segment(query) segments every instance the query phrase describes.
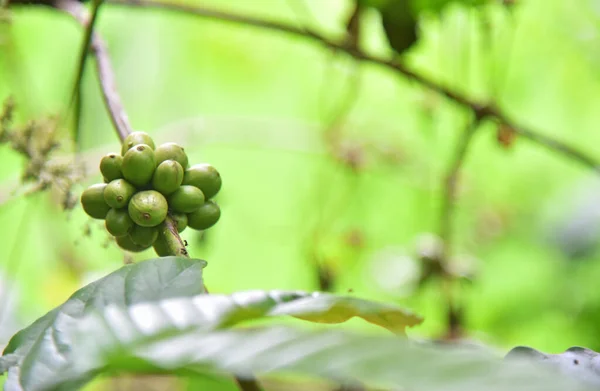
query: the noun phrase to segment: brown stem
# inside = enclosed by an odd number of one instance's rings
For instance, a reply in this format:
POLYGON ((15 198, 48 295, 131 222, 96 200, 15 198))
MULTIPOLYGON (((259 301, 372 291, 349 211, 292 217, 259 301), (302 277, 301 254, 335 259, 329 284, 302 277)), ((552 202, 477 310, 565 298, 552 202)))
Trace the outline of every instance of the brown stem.
POLYGON ((329 48, 343 52, 359 60, 388 68, 438 93, 463 106, 470 108, 478 118, 493 117, 502 123, 512 128, 521 136, 533 142, 555 151, 583 165, 598 171, 600 166, 600 162, 584 153, 558 140, 518 125, 512 120, 508 114, 492 104, 483 104, 452 90, 409 69, 398 59, 386 59, 370 55, 347 43, 348 40, 343 39, 338 42, 333 41, 317 33, 306 28, 299 28, 282 23, 249 16, 226 12, 204 7, 157 0, 107 0, 111 4, 145 8, 157 8, 185 14, 214 19, 233 23, 276 31, 315 41, 329 48))
MULTIPOLYGON (((130 133, 133 131, 117 90, 114 72, 110 61, 110 57, 105 43, 101 37, 92 30, 90 48, 96 61, 98 79, 102 93, 104 102, 110 115, 110 118, 116 130, 121 141, 130 133)), ((59 0, 55 3, 55 7, 68 13, 72 16, 84 27, 88 25, 89 19, 85 7, 79 2, 72 0, 59 0)))
POLYGON ((160 226, 161 232, 167 244, 171 254, 185 257, 189 258, 189 254, 186 248, 185 243, 180 236, 177 229, 177 224, 169 214, 165 220, 160 226))

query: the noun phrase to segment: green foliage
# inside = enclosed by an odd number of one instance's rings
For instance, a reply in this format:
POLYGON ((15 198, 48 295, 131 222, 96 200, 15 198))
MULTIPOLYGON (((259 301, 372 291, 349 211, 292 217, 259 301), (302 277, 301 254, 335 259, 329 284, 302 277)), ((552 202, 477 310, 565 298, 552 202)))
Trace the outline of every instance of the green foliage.
MULTIPOLYGON (((81 384, 96 374, 104 372, 160 373, 235 374, 242 378, 258 374, 274 376, 288 374, 302 375, 306 378, 320 377, 348 384, 358 382, 378 387, 402 387, 427 391, 449 391, 470 389, 476 383, 480 389, 488 391, 524 390, 531 391, 584 391, 592 388, 543 368, 526 363, 502 362, 485 349, 458 345, 445 348, 415 344, 403 339, 352 334, 334 330, 306 331, 280 327, 263 327, 235 330, 210 331, 202 327, 188 327, 190 308, 156 305, 159 303, 147 303, 128 308, 108 307, 101 313, 90 314, 79 325, 68 330, 75 344, 66 359, 71 365, 51 375, 40 372, 36 374, 41 382, 27 390, 39 391, 71 384, 81 384), (167 308, 170 314, 179 313, 180 317, 163 317, 167 308)), ((10 373, 6 384, 17 386, 19 379, 10 373)))
MULTIPOLYGON (((137 327, 146 328, 145 334, 150 337, 174 328, 183 330, 193 326, 205 330, 231 326, 245 320, 258 319, 268 316, 289 316, 321 323, 339 323, 356 316, 396 332, 403 332, 406 327, 416 325, 422 321, 419 317, 398 307, 351 298, 322 294, 276 291, 268 292, 256 291, 236 293, 230 296, 203 294, 202 270, 205 265, 203 261, 172 257, 166 257, 126 266, 76 292, 70 299, 15 335, 5 350, 0 362, 2 372, 9 370, 7 386, 32 391, 52 388, 59 381, 77 385, 86 380, 95 369, 86 374, 85 379, 60 379, 64 371, 69 372, 73 366, 71 353, 80 342, 73 339, 72 331, 86 314, 91 312, 104 313, 105 307, 111 314, 123 307, 136 317, 137 327)), ((101 345, 108 342, 96 339, 100 336, 90 329, 87 336, 101 345)), ((127 335, 129 325, 118 326, 127 335)), ((80 325, 87 325, 86 320, 80 325)))

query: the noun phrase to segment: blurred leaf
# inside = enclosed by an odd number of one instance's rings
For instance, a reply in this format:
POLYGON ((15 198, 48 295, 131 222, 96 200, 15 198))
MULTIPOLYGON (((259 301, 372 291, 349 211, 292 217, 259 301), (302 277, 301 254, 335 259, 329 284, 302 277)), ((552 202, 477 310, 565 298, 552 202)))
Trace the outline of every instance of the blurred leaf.
POLYGON ((590 349, 579 347, 571 347, 564 352, 559 354, 546 354, 531 348, 522 346, 513 348, 507 355, 508 359, 524 359, 539 362, 543 362, 551 365, 560 372, 568 374, 574 377, 585 381, 590 384, 594 384, 600 387, 600 354, 590 349))
POLYGON ((469 7, 474 7, 483 5, 491 2, 488 0, 412 0, 411 2, 416 13, 425 12, 429 12, 435 14, 439 14, 444 8, 453 3, 458 4, 469 7))
POLYGON ((360 6, 368 7, 372 7, 378 9, 380 9, 388 4, 394 0, 356 0, 356 4, 360 6))
POLYGON ((422 391, 446 391, 478 389, 483 391, 586 390, 583 385, 529 362, 501 361, 485 350, 461 345, 438 347, 416 344, 402 338, 352 334, 334 330, 311 332, 281 327, 210 331, 192 327, 181 329, 174 323, 158 332, 148 333, 140 329, 140 325, 146 324, 145 312, 135 312, 119 306, 109 306, 101 312, 91 314, 69 331, 75 343, 64 370, 59 373, 40 373, 34 388, 28 382, 23 389, 10 373, 7 384, 15 390, 41 390, 61 388, 66 384, 80 384, 99 372, 168 373, 233 373, 242 378, 252 375, 296 374, 311 377, 320 377, 346 383, 359 381, 369 385, 384 387, 401 387, 422 391))
POLYGON ((390 45, 397 53, 401 54, 411 47, 417 41, 417 19, 413 12, 410 2, 406 1, 392 1, 385 4, 379 9, 382 16, 382 22, 385 33, 390 45))
POLYGON ((363 6, 372 7, 380 11, 382 18, 382 24, 387 38, 391 47, 399 54, 403 53, 414 45, 418 38, 418 15, 423 12, 427 12, 437 14, 441 13, 443 9, 451 3, 458 3, 467 6, 477 6, 482 5, 488 2, 487 0, 358 0, 356 4, 363 6))
MULTIPOLYGON (((202 270, 206 264, 206 261, 174 257, 163 257, 125 266, 103 278, 92 283, 75 292, 65 303, 40 318, 31 325, 15 334, 5 349, 0 360, 0 368, 3 372, 10 366, 12 371, 19 371, 17 365, 29 371, 40 369, 50 371, 65 364, 64 356, 71 350, 71 343, 68 336, 64 332, 68 325, 75 323, 88 312, 92 310, 100 310, 107 305, 132 305, 144 302, 184 296, 192 296, 203 293, 202 270), (42 363, 35 358, 41 358, 42 363)), ((36 383, 37 379, 31 379, 36 383)))

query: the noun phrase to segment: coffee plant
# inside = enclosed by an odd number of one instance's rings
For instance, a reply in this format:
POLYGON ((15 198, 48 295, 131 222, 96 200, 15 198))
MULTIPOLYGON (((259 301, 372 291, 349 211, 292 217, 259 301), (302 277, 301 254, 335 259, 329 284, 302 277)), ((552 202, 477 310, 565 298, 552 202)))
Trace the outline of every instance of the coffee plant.
MULTIPOLYGON (((505 353, 468 339, 459 295, 461 284, 476 278, 455 265, 453 250, 455 201, 460 193, 459 173, 477 132, 492 128, 499 146, 509 151, 517 140, 527 140, 596 171, 600 163, 573 146, 520 124, 499 104, 451 87, 418 70, 408 57, 421 42, 421 30, 428 17, 435 19, 452 6, 480 16, 491 10, 508 18, 519 9, 518 1, 496 0, 427 1, 365 0, 349 1, 342 36, 334 39, 313 29, 219 9, 162 0, 93 0, 89 6, 77 0, 7 0, 0 10, 7 26, 14 14, 37 8, 70 15, 82 29, 83 42, 68 112, 75 117, 74 131, 65 138, 77 146, 81 134, 80 111, 83 75, 88 56, 94 60, 101 93, 119 142, 91 165, 102 179, 74 195, 86 176, 80 169, 79 154, 64 147, 64 119, 48 118, 31 120, 20 126, 16 113, 20 103, 7 98, 0 119, 0 143, 18 154, 25 164, 20 180, 26 189, 14 197, 28 197, 55 190, 65 211, 80 207, 91 220, 102 220, 111 243, 128 254, 124 265, 76 290, 68 299, 13 335, 5 346, 0 361, 5 391, 36 391, 93 389, 96 379, 131 375, 135 379, 154 377, 230 380, 230 386, 245 391, 307 389, 323 390, 500 391, 585 391, 600 387, 600 355, 591 349, 574 346, 559 354, 543 353, 530 347, 518 346, 505 353), (360 292, 330 293, 340 267, 311 247, 320 291, 288 290, 244 290, 228 294, 208 292, 204 270, 210 262, 192 257, 182 232, 204 234, 221 220, 221 208, 215 199, 230 184, 210 162, 190 163, 192 146, 174 140, 158 144, 149 133, 133 130, 121 101, 109 53, 96 25, 101 9, 123 7, 146 8, 216 20, 286 34, 317 43, 329 50, 384 69, 411 81, 440 100, 444 99, 459 107, 466 120, 443 180, 438 235, 424 238, 418 247, 419 275, 414 282, 420 289, 435 281, 445 312, 447 328, 438 339, 425 340, 409 337, 408 329, 423 324, 424 317, 398 304, 361 298, 360 292), (364 33, 376 20, 389 52, 375 56, 364 47, 364 33), (377 327, 378 332, 364 333, 336 327, 355 318, 377 327), (152 248, 157 257, 131 262, 131 253, 143 253, 152 248), (59 152, 69 151, 67 162, 59 152)), ((368 163, 364 150, 344 141, 338 130, 340 113, 325 132, 325 149, 350 175, 358 175, 368 163)), ((332 203, 311 200, 311 212, 301 218, 322 218, 314 205, 323 202, 326 212, 350 201, 332 203)), ((361 247, 364 239, 358 228, 347 235, 349 246, 361 247)), ((262 183, 253 183, 257 189, 274 179, 268 169, 260 172, 262 183)), ((392 152, 380 147, 379 160, 399 158, 392 152)), ((270 207, 257 198, 253 207, 264 214, 270 207)), ((316 186, 325 191, 334 185, 326 181, 316 186)), ((224 217, 232 212, 223 203, 224 217)), ((390 213, 382 204, 380 214, 390 213)), ((213 389, 190 385, 189 389, 213 389)), ((318 225, 335 224, 319 220, 318 225)), ((397 274, 386 271, 394 280, 397 274)))

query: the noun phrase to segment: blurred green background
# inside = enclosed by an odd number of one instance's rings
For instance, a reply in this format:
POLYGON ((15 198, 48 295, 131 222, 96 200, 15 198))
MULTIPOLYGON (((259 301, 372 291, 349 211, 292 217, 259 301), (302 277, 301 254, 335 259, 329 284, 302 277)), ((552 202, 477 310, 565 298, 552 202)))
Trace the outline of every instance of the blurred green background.
MULTIPOLYGON (((447 332, 445 295, 439 280, 418 284, 421 265, 417 255, 439 229, 443 182, 459 138, 469 120, 468 111, 413 82, 386 69, 362 63, 310 41, 277 32, 163 11, 107 5, 102 9, 97 28, 108 43, 122 99, 134 128, 149 132, 158 142, 175 141, 184 144, 191 162, 210 162, 220 170, 225 185, 217 198, 223 210, 222 220, 204 236, 188 231, 183 233, 192 256, 208 260, 205 278, 211 293, 253 289, 320 289, 319 269, 330 274, 332 291, 402 304, 425 317, 425 323, 408 331, 416 338, 439 338, 447 332)), ((504 351, 518 344, 557 353, 575 345, 600 350, 597 325, 600 321, 600 254, 596 245, 600 236, 600 187, 597 174, 560 154, 518 137, 506 148, 496 140, 496 126, 486 121, 476 134, 460 177, 453 237, 453 259, 470 277, 455 283, 467 338, 483 341, 504 351)), ((420 38, 404 59, 415 71, 483 102, 495 102, 520 124, 563 141, 592 156, 600 156, 600 109, 600 1, 523 0, 510 10, 495 1, 478 8, 452 2, 438 14, 420 14, 420 38)), ((121 266, 125 255, 109 240, 101 222, 89 220, 80 207, 64 213, 51 191, 21 198, 11 194, 18 187, 23 160, 5 144, 0 147, 0 240, 1 302, 0 343, 5 344, 12 333, 65 300, 75 289, 121 266)), ((52 10, 32 7, 13 10, 10 23, 0 23, 0 100, 12 95, 17 104, 17 123, 51 114, 64 116, 75 73, 82 31, 71 19, 52 10)), ((338 0, 204 0, 202 5, 307 27, 338 38, 351 9, 351 2, 338 0)), ((83 105, 79 163, 86 165, 89 175, 76 191, 101 180, 97 167, 100 155, 121 149, 101 100, 93 63, 90 59, 83 83, 83 105)), ((376 11, 366 13, 363 49, 384 56, 390 52, 376 11)), ((65 126, 63 155, 70 154, 69 127, 65 126)), ((347 327, 370 329, 368 325, 353 320, 347 327)), ((154 257, 150 250, 134 256, 139 260, 154 257)))

